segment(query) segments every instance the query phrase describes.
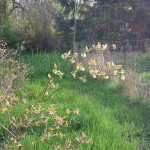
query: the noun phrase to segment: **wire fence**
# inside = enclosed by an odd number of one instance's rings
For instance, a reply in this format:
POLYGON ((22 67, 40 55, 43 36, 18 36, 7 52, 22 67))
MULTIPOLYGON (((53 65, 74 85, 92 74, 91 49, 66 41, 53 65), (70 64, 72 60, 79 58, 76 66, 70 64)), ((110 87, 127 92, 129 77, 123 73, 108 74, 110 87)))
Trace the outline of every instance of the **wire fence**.
MULTIPOLYGON (((109 49, 103 52, 97 52, 96 50, 89 53, 89 55, 87 52, 87 57, 86 61, 88 62, 90 59, 94 59, 96 58, 100 63, 102 56, 103 56, 106 62, 110 61, 108 62, 114 61, 116 65, 117 64, 125 65, 126 69, 131 69, 137 72, 137 73, 150 72, 150 40, 146 39, 147 40, 142 40, 136 41, 138 40, 132 41, 128 41, 128 45, 122 44, 127 41, 112 41, 106 42, 108 41, 102 41, 101 44, 106 44, 107 42, 109 49), (116 43, 117 47, 115 50, 113 50, 111 45, 116 43)), ((89 48, 93 46, 91 45, 95 45, 98 44, 94 42, 88 43, 90 42, 77 42, 75 43, 74 44, 74 53, 81 53, 85 51, 85 47, 87 46, 89 48)), ((83 58, 81 56, 78 60, 78 62, 82 62, 83 60, 83 58)))
POLYGON ((79 5, 76 9, 77 14, 75 16, 76 25, 74 33, 76 36, 76 42, 81 42, 83 41, 90 42, 98 40, 103 41, 122 41, 122 43, 125 41, 130 40, 133 44, 136 39, 139 43, 140 40, 150 39, 150 15, 149 17, 150 9, 150 1, 144 1, 140 2, 136 1, 138 2, 126 2, 116 3, 109 5, 110 4, 105 5, 101 5, 101 3, 94 3, 92 7, 91 7, 86 4, 82 4, 82 7, 81 9, 79 5), (88 11, 83 13, 82 8, 86 8, 90 11, 88 11), (83 14, 84 20, 80 19, 77 17, 83 14))
POLYGON ((97 44, 97 42, 101 42, 99 43, 104 44, 108 43, 106 44, 110 45, 115 44, 117 48, 116 51, 119 52, 136 52, 134 51, 139 52, 148 52, 149 54, 150 50, 150 39, 145 39, 141 40, 128 40, 112 41, 98 41, 98 40, 91 42, 87 42, 85 41, 81 42, 77 42, 75 43, 78 49, 79 47, 80 51, 83 47, 92 45, 93 44, 97 44))
MULTIPOLYGON (((100 3, 94 3, 91 7, 86 4, 82 4, 83 9, 84 7, 91 11, 84 12, 84 16, 89 16, 82 20, 75 17, 76 25, 74 32, 76 41, 74 41, 73 46, 74 53, 79 53, 83 52, 86 46, 90 47, 94 44, 95 45, 99 42, 102 44, 108 44, 109 49, 103 54, 106 60, 110 61, 114 61, 118 64, 126 64, 126 66, 134 68, 138 72, 149 72, 150 70, 150 55, 150 15, 149 17, 150 9, 150 0, 146 0, 141 2, 123 2, 111 4, 103 5, 100 3), (145 65, 144 62, 135 64, 136 60, 140 53, 144 53, 146 59, 145 65), (116 50, 111 49, 112 44, 116 44, 116 50)), ((95 56, 100 58, 101 53, 92 52, 94 53, 90 54, 88 58, 95 56)), ((77 6, 77 13, 82 13, 79 8, 82 6, 77 6)), ((78 61, 82 61, 81 57, 78 61)))

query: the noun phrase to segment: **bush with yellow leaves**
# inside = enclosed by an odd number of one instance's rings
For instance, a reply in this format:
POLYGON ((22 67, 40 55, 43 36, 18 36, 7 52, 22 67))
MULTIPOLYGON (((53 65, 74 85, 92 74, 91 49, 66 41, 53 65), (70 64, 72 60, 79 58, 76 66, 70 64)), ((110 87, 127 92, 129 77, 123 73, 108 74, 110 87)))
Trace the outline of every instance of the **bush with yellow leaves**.
MULTIPOLYGON (((53 74, 48 74, 49 81, 48 81, 47 85, 43 90, 40 97, 37 96, 39 100, 35 100, 33 104, 27 104, 25 100, 24 103, 26 108, 22 117, 18 118, 16 116, 10 117, 9 113, 13 110, 13 106, 19 104, 19 99, 13 99, 11 102, 8 95, 8 93, 14 92, 19 89, 14 85, 16 84, 15 79, 19 79, 22 81, 25 77, 26 72, 22 71, 27 67, 23 64, 19 63, 13 60, 13 63, 16 67, 12 67, 10 75, 12 80, 10 82, 5 76, 7 75, 5 74, 2 76, 3 82, 1 82, 2 88, 0 89, 6 99, 4 100, 4 96, 1 99, 1 104, 2 108, 0 108, 0 112, 4 113, 8 113, 8 128, 7 128, 1 124, 0 125, 5 131, 9 133, 10 136, 8 138, 11 144, 4 144, 2 148, 15 149, 23 149, 21 142, 22 138, 23 140, 29 132, 34 132, 33 130, 41 126, 43 126, 42 134, 39 142, 44 142, 53 138, 62 138, 66 136, 66 133, 61 133, 61 127, 66 128, 74 122, 71 121, 77 119, 76 116, 80 115, 80 108, 72 108, 72 110, 66 109, 63 115, 58 113, 57 106, 51 103, 48 107, 45 103, 46 101, 53 100, 52 97, 53 95, 63 88, 63 86, 61 87, 55 78, 57 75, 61 79, 67 75, 71 75, 74 79, 78 79, 85 83, 90 76, 94 78, 101 77, 107 80, 111 76, 117 76, 123 80, 125 79, 124 75, 124 71, 121 65, 116 65, 112 62, 105 62, 108 70, 99 69, 96 60, 91 60, 88 62, 88 66, 84 66, 82 62, 77 62, 77 57, 81 57, 86 58, 87 54, 92 51, 105 51, 109 48, 107 44, 102 45, 99 43, 96 45, 92 45, 89 49, 87 45, 82 53, 78 53, 71 54, 71 50, 67 53, 62 54, 62 59, 67 60, 72 64, 74 64, 73 70, 69 73, 65 73, 60 70, 60 66, 55 63, 52 71, 53 74), (79 76, 78 72, 84 72, 84 75, 79 76), (5 81, 7 85, 5 89, 3 84, 5 81)), ((53 145, 54 150, 61 150, 72 149, 77 150, 79 145, 83 143, 87 144, 92 142, 92 138, 88 137, 83 131, 81 137, 77 137, 74 139, 76 142, 70 140, 70 138, 66 140, 64 144, 62 145, 58 143, 53 145), (78 142, 78 144, 74 143, 78 142)), ((33 146, 37 141, 31 141, 30 145, 33 146)), ((12 61, 8 59, 8 65, 12 61)), ((7 70, 7 67, 3 67, 3 68, 7 70)), ((115 45, 112 46, 115 48, 115 45)), ((2 73, 5 71, 1 72, 2 73)))
POLYGON ((18 104, 19 98, 17 98, 15 94, 24 84, 27 80, 26 76, 27 76, 29 69, 28 69, 26 64, 19 61, 15 58, 16 54, 13 49, 9 50, 6 48, 7 44, 2 41, 0 41, 0 112, 3 112, 7 110, 7 106, 8 107, 12 105, 16 105, 17 102, 18 104))
MULTIPOLYGON (((100 69, 99 62, 95 60, 97 59, 91 59, 87 61, 85 66, 83 62, 84 60, 84 58, 86 58, 88 53, 98 51, 102 52, 102 53, 108 50, 108 44, 103 44, 101 45, 98 41, 98 44, 96 45, 92 45, 91 47, 87 47, 87 45, 81 53, 77 53, 71 54, 71 51, 67 52, 69 53, 65 53, 62 55, 62 59, 67 60, 73 64, 74 64, 75 67, 74 68, 70 73, 73 77, 75 79, 79 79, 84 82, 88 81, 87 80, 87 77, 91 76, 94 78, 101 77, 105 79, 107 79, 111 76, 117 76, 122 80, 126 79, 125 78, 124 74, 125 72, 122 67, 122 65, 115 65, 113 61, 110 62, 108 61, 103 60, 103 65, 106 65, 105 70, 103 66, 100 69), (85 75, 80 77, 77 76, 78 72, 84 72, 85 70, 85 75), (78 57, 82 57, 83 59, 79 63, 78 60, 79 60, 78 57), (87 73, 88 71, 88 75, 87 73)), ((53 73, 57 75, 61 78, 66 74, 62 72, 61 72, 56 64, 54 64, 54 66, 53 73)), ((112 48, 115 49, 116 47, 115 43, 114 45, 113 43, 112 48)), ((50 74, 49 77, 51 76, 50 74)), ((69 74, 68 72, 67 74, 69 74)))

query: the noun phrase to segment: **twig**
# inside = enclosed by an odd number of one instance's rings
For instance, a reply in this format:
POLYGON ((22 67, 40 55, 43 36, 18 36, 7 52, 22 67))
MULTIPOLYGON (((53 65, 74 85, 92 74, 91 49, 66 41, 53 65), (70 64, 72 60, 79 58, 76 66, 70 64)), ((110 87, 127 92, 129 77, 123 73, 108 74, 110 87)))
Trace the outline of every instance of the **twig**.
POLYGON ((51 97, 57 92, 63 88, 63 87, 60 88, 55 90, 49 97, 49 98, 45 99, 43 99, 43 98, 31 104, 27 107, 28 109, 32 106, 37 103, 44 102, 49 100, 53 100, 52 99, 48 99, 51 97))
POLYGON ((17 139, 17 135, 16 137, 12 132, 2 125, 0 123, 0 126, 12 135, 13 137, 17 139))
POLYGON ((0 60, 1 63, 14 49, 11 49, 10 51, 3 56, 0 60))
MULTIPOLYGON (((7 111, 7 115, 8 115, 9 122, 12 122, 10 121, 11 119, 10 120, 10 115, 9 111, 7 111)), ((12 123, 11 125, 11 129, 14 133, 12 123)))
POLYGON ((48 88, 48 86, 52 84, 54 80, 54 79, 50 80, 49 80, 46 86, 46 87, 42 93, 43 93, 42 100, 44 99, 44 94, 45 96, 46 91, 48 88))
POLYGON ((12 0, 13 6, 13 7, 10 11, 11 14, 15 9, 19 9, 18 8, 22 10, 22 14, 26 9, 21 5, 22 4, 16 1, 17 0, 12 0))

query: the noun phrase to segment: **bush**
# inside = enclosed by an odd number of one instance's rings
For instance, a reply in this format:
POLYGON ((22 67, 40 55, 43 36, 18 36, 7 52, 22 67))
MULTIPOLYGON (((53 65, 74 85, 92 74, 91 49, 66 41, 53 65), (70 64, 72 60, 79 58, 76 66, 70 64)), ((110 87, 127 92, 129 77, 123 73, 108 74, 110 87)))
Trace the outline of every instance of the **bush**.
MULTIPOLYGON (((106 79, 113 75, 118 76, 123 76, 121 72, 122 66, 109 63, 107 65, 107 72, 101 71, 103 70, 98 70, 97 66, 97 62, 94 60, 90 60, 88 64, 89 65, 87 71, 81 62, 76 62, 78 56, 85 58, 87 53, 91 51, 104 51, 108 49, 107 45, 102 45, 99 43, 91 48, 86 47, 84 52, 80 54, 74 53, 76 54, 71 54, 71 52, 65 53, 62 56, 62 58, 68 61, 75 66, 71 72, 65 73, 59 70, 61 66, 54 63, 53 74, 48 74, 49 81, 46 86, 40 94, 35 95, 36 101, 34 98, 34 102, 27 103, 26 100, 28 96, 22 100, 15 97, 16 95, 10 97, 10 94, 15 93, 19 89, 21 82, 25 80, 26 69, 26 65, 19 62, 10 58, 3 59, 2 64, 3 69, 1 72, 1 89, 2 94, 1 101, 1 107, 0 111, 6 115, 7 121, 7 127, 1 124, 0 125, 5 131, 9 133, 7 137, 9 143, 5 143, 1 146, 4 148, 13 149, 22 149, 21 141, 27 134, 29 135, 37 131, 40 127, 40 138, 39 142, 43 142, 51 138, 57 139, 61 139, 65 136, 68 137, 62 132, 61 128, 67 128, 74 125, 78 124, 79 122, 76 116, 80 114, 79 112, 80 110, 79 108, 65 109, 61 115, 58 109, 53 103, 47 106, 45 102, 50 100, 53 101, 53 95, 60 90, 64 88, 64 85, 59 85, 59 81, 65 76, 71 75, 74 79, 78 79, 86 83, 88 77, 91 76, 94 78, 100 76, 106 79), (14 116, 16 107, 14 106, 22 104, 24 108, 19 116, 14 116)), ((55 150, 64 149, 72 149, 77 150, 81 144, 87 144, 92 142, 92 138, 89 138, 83 131, 81 137, 75 137, 74 140, 69 138, 65 139, 64 144, 60 143, 52 143, 55 150)), ((6 48, 1 48, 2 56, 3 58, 7 52, 6 48)), ((33 146, 35 142, 31 142, 30 145, 33 146)), ((4 43, 2 46, 5 47, 4 43)))
POLYGON ((0 26, 0 34, 1 32, 0 40, 2 40, 6 42, 7 42, 7 46, 16 48, 19 42, 20 44, 22 40, 23 39, 19 36, 15 35, 15 33, 13 31, 11 26, 9 22, 7 23, 6 23, 0 26))

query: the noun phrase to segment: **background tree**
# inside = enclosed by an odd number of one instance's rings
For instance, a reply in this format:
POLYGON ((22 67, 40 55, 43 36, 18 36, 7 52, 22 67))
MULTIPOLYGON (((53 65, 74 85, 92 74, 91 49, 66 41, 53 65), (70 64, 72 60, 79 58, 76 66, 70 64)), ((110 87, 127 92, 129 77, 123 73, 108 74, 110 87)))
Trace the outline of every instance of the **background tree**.
POLYGON ((149 29, 150 25, 149 2, 146 0, 128 0, 124 2, 123 0, 99 0, 95 1, 85 0, 56 0, 58 1, 50 0, 16 0, 10 0, 12 1, 4 0, 0 0, 0 8, 1 6, 0 17, 0 39, 8 42, 10 46, 15 46, 22 41, 26 40, 26 44, 28 51, 40 49, 41 51, 46 49, 50 51, 53 50, 69 49, 72 45, 73 39, 73 35, 76 31, 76 40, 78 42, 86 41, 88 42, 97 41, 119 41, 127 39, 132 40, 141 39, 145 39, 150 37, 150 31, 149 29), (77 26, 75 31, 74 26, 75 12, 76 10, 76 16, 77 26), (77 7, 75 11, 75 3, 77 7))

